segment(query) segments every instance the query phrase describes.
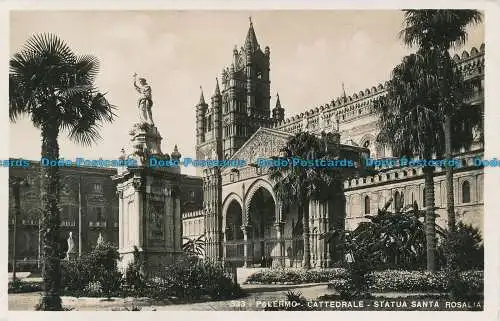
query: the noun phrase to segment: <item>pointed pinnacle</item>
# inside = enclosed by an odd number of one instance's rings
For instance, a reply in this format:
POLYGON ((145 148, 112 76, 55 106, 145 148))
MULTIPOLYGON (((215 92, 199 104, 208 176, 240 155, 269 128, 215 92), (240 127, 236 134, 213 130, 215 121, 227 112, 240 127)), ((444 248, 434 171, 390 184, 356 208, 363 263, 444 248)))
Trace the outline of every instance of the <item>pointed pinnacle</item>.
POLYGON ((200 96, 199 105, 205 104, 205 100, 203 92, 202 86, 200 86, 201 95, 200 96))
POLYGON ((216 82, 215 95, 220 95, 220 91, 218 79, 216 76, 216 82))

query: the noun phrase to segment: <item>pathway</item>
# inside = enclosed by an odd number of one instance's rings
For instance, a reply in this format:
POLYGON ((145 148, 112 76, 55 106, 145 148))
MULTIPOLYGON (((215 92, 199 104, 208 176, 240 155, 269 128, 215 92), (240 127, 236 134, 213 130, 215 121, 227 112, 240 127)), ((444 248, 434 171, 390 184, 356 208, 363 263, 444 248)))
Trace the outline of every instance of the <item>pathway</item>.
MULTIPOLYGON (((269 301, 278 300, 284 300, 286 291, 300 291, 302 295, 309 299, 314 299, 322 295, 335 293, 335 291, 328 288, 326 283, 314 284, 288 285, 243 285, 242 287, 248 295, 243 298, 235 300, 219 301, 215 301, 187 304, 169 304, 169 301, 162 304, 155 303, 146 298, 133 299, 129 298, 113 298, 111 302, 100 298, 82 298, 78 299, 71 297, 62 297, 64 306, 80 311, 111 310, 124 309, 124 307, 131 309, 133 305, 142 306, 142 311, 149 310, 186 310, 190 311, 225 310, 262 310, 265 304, 269 304, 269 301)), ((31 293, 9 294, 9 310, 33 310, 40 297, 40 292, 31 293)))

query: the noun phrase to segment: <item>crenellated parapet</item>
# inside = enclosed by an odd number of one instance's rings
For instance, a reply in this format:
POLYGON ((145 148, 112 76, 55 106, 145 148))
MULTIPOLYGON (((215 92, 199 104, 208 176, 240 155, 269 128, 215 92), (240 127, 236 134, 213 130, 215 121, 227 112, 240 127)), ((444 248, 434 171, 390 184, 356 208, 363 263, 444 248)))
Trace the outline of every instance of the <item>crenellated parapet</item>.
POLYGON ((203 217, 205 213, 203 209, 200 210, 192 211, 182 213, 182 218, 183 220, 188 219, 194 218, 203 217))
POLYGON ((485 61, 484 58, 485 51, 485 47, 484 42, 480 47, 480 49, 473 47, 470 52, 463 51, 460 56, 457 54, 454 55, 453 60, 458 64, 458 68, 464 76, 466 80, 480 76, 484 75, 484 65, 485 61))
MULTIPOLYGON (((344 181, 344 190, 348 190, 361 188, 365 188, 383 183, 388 183, 406 180, 417 177, 423 177, 423 167, 407 167, 393 167, 389 169, 375 168, 373 169, 378 172, 374 175, 362 177, 349 178, 344 181)), ((468 153, 456 156, 455 159, 458 159, 462 165, 458 170, 461 168, 468 168, 475 167, 474 159, 483 157, 484 153, 482 152, 476 152, 472 153, 468 153)), ((436 167, 434 173, 437 175, 446 171, 445 167, 436 167)))
MULTIPOLYGON (((362 117, 374 114, 373 102, 378 98, 386 93, 387 82, 360 91, 349 96, 339 97, 324 105, 309 110, 300 114, 292 116, 274 124, 271 128, 293 133, 304 131, 316 132, 326 129, 330 131, 337 120, 340 123, 347 122, 362 117)), ((460 56, 458 54, 453 57, 454 61, 458 64, 458 68, 463 74, 466 80, 477 78, 484 77, 484 59, 485 47, 483 43, 478 51, 474 46, 469 52, 464 50, 460 56)))

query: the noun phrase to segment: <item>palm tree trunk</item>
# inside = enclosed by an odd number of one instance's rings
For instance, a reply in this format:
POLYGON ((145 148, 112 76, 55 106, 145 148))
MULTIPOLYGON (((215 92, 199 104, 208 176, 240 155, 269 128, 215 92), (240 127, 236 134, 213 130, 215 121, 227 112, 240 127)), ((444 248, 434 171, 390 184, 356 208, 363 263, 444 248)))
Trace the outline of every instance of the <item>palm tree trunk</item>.
MULTIPOLYGON (((58 311, 62 310, 61 298, 59 297, 61 275, 59 233, 60 219, 58 203, 59 199, 59 186, 58 167, 55 166, 41 167, 42 175, 42 210, 43 210, 41 227, 42 243, 42 258, 43 262, 42 271, 42 275, 44 282, 44 292, 40 304, 40 310, 51 311, 58 311)), ((42 156, 50 160, 57 160, 59 157, 59 148, 57 139, 59 131, 59 127, 56 121, 50 119, 42 126, 42 156)))
POLYGON ((435 213, 434 184, 433 177, 434 167, 424 167, 424 176, 425 198, 425 206, 426 210, 425 223, 426 236, 427 258, 427 270, 431 272, 436 272, 436 248, 435 213))
POLYGON ((13 238, 12 247, 13 245, 12 254, 12 281, 16 281, 16 245, 17 219, 20 215, 20 180, 16 178, 14 181, 13 188, 13 194, 15 202, 15 205, 13 221, 13 238))
MULTIPOLYGON (((454 195, 453 172, 453 167, 449 165, 446 169, 446 180, 447 202, 448 234, 447 232, 446 247, 446 268, 448 275, 448 288, 451 289, 458 276, 458 272, 456 262, 456 230, 456 220, 454 206, 454 195)), ((444 125, 445 149, 445 158, 450 165, 452 156, 451 131, 451 118, 446 114, 444 125)))
MULTIPOLYGON (((448 226, 449 233, 453 234, 455 230, 456 221, 454 209, 454 197, 453 174, 453 167, 449 166, 446 168, 447 204, 448 226)), ((447 115, 445 118, 444 126, 445 144, 445 158, 447 161, 447 163, 451 163, 452 152, 451 151, 451 118, 447 115)))
MULTIPOLYGON (((304 249, 303 266, 304 269, 309 269, 311 268, 310 257, 311 259, 310 244, 310 240, 309 217, 309 209, 308 204, 306 205, 302 205, 301 208, 302 210, 303 228, 304 249)), ((308 200, 305 201, 301 203, 303 204, 308 203, 308 200)))

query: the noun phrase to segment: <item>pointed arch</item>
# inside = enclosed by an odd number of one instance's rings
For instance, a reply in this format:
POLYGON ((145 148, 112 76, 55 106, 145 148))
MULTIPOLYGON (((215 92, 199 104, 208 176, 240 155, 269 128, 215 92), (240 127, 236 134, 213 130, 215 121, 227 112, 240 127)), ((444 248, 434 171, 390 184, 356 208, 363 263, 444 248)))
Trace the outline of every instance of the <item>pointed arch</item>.
POLYGON ((364 214, 370 214, 370 198, 367 194, 364 198, 364 214))
POLYGON ((264 179, 258 179, 252 183, 248 188, 244 197, 244 202, 247 207, 249 206, 250 201, 257 190, 261 187, 265 189, 270 193, 276 205, 277 199, 272 184, 268 181, 264 179))
POLYGON ((470 203, 471 201, 470 184, 467 180, 463 182, 461 187, 462 193, 462 203, 470 203))
MULTIPOLYGON (((237 194, 233 192, 226 196, 226 197, 223 202, 222 208, 223 220, 222 226, 223 230, 224 231, 226 227, 226 221, 229 205, 234 201, 236 201, 240 206, 243 210, 243 202, 241 197, 237 194)), ((245 220, 245 218, 242 219, 245 220)))

